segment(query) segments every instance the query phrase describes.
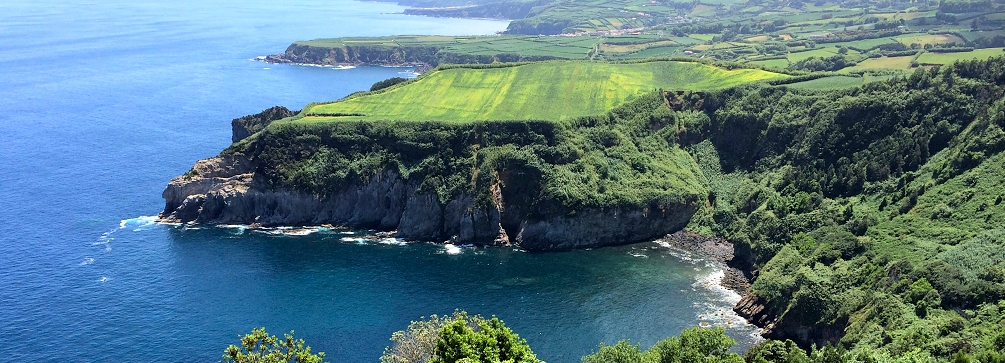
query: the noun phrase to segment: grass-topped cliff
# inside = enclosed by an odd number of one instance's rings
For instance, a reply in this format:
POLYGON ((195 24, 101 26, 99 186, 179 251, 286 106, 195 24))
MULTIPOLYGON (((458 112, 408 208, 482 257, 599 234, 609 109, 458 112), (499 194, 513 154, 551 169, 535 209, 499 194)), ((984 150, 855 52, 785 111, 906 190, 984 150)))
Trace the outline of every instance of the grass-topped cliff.
POLYGON ((752 82, 780 79, 790 76, 756 69, 741 69, 729 70, 701 63, 664 61, 620 63, 570 61, 553 61, 522 64, 507 64, 492 66, 458 66, 435 70, 410 83, 333 102, 309 107, 300 122, 347 120, 392 120, 456 122, 514 120, 537 120, 556 121, 604 113, 628 101, 659 88, 673 90, 715 90, 752 82))
POLYGON ((430 72, 419 79, 372 92, 357 94, 332 103, 308 105, 299 115, 273 123, 260 132, 231 146, 217 164, 248 166, 222 175, 214 171, 224 167, 197 168, 170 193, 167 214, 179 219, 209 222, 255 222, 267 224, 334 223, 398 230, 402 236, 430 240, 459 239, 464 242, 487 243, 501 238, 529 249, 554 249, 628 243, 650 239, 682 228, 707 197, 708 189, 696 163, 681 146, 681 137, 703 120, 696 111, 704 96, 686 89, 719 89, 727 86, 789 77, 785 75, 750 69, 728 70, 707 64, 658 61, 619 64, 581 61, 505 65, 488 67, 448 67, 430 72), (203 187, 207 177, 245 178, 217 189, 203 187), (296 207, 275 191, 298 194, 296 207), (378 210, 361 216, 359 210, 378 210))

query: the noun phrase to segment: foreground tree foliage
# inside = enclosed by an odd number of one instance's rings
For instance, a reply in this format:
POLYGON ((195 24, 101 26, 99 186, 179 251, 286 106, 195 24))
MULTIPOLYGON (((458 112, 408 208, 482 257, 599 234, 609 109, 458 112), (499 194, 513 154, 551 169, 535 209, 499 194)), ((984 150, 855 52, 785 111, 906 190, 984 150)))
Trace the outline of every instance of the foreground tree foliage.
POLYGON ((480 316, 469 316, 466 312, 458 311, 452 315, 441 317, 433 315, 428 319, 412 322, 407 330, 394 333, 391 338, 393 345, 386 348, 380 363, 545 363, 537 359, 524 339, 522 339, 497 318, 486 319, 480 316))
POLYGON ((583 357, 582 362, 587 363, 687 363, 691 362, 710 363, 742 363, 743 359, 738 355, 729 351, 737 342, 725 335, 723 328, 704 329, 695 327, 683 331, 679 337, 671 337, 658 342, 646 351, 641 351, 639 346, 630 344, 627 340, 623 340, 612 346, 601 344, 597 352, 583 357))
POLYGON ((292 331, 281 339, 267 333, 264 327, 253 329, 252 333, 241 337, 241 346, 230 345, 225 351, 223 362, 246 363, 323 363, 324 352, 313 354, 310 347, 306 346, 303 339, 294 339, 292 331))

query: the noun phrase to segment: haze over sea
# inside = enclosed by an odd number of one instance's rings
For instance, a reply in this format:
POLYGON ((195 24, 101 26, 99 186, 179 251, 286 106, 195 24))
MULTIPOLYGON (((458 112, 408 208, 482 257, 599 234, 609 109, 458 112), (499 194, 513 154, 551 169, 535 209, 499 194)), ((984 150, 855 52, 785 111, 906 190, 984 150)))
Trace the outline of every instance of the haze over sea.
POLYGON ((151 223, 163 204, 160 194, 169 179, 188 170, 196 160, 213 156, 230 143, 230 119, 280 104, 297 110, 308 102, 336 99, 387 78, 411 73, 410 69, 364 67, 347 70, 251 62, 253 57, 282 51, 291 41, 321 37, 408 34, 491 34, 505 28, 507 22, 403 16, 398 5, 337 0, 254 1, 200 0, 149 1, 7 0, 0 3, 0 299, 0 355, 6 361, 92 361, 97 362, 218 361, 224 348, 255 327, 266 326, 273 335, 292 330, 333 362, 376 362, 391 333, 426 315, 451 313, 455 307, 483 315, 497 315, 529 342, 540 358, 552 363, 576 362, 600 343, 626 338, 645 346, 698 323, 729 324, 729 335, 749 345, 753 329, 733 317, 709 318, 708 312, 726 313, 738 297, 713 286, 717 267, 654 243, 586 251, 532 254, 510 249, 446 248, 440 245, 359 239, 367 231, 258 232, 235 228, 168 226, 151 223))

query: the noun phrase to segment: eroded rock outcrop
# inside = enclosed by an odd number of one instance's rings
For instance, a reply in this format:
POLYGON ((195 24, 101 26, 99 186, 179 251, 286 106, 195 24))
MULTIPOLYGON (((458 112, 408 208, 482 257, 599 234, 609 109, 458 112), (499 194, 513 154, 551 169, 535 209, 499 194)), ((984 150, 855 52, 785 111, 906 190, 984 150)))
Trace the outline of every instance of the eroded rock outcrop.
POLYGON ((493 203, 480 207, 472 196, 462 195, 442 203, 436 195, 420 192, 417 184, 404 179, 395 172, 388 171, 375 176, 366 182, 351 185, 332 195, 324 197, 302 192, 270 187, 254 161, 239 155, 222 155, 197 162, 191 171, 172 180, 163 193, 165 208, 160 217, 164 222, 215 224, 256 224, 264 226, 315 225, 329 224, 397 231, 397 237, 414 240, 441 241, 487 245, 517 244, 528 250, 558 250, 630 243, 648 240, 682 228, 694 213, 694 207, 685 205, 673 210, 657 209, 628 210, 624 209, 588 209, 530 218, 520 211, 526 200, 507 201, 503 199, 504 191, 495 191, 493 203), (503 215, 511 222, 503 229, 503 215))
POLYGON ((232 120, 232 142, 238 142, 262 130, 274 121, 289 117, 296 115, 297 111, 293 111, 281 106, 275 106, 257 114, 244 116, 232 120))

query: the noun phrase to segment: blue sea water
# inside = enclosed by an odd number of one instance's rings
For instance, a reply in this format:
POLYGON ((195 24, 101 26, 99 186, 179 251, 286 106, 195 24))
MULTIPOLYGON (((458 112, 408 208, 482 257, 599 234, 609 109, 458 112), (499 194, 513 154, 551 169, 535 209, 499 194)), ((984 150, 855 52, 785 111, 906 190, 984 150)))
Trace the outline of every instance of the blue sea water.
POLYGON ((576 362, 602 342, 613 343, 624 337, 645 345, 701 322, 728 326, 728 332, 745 346, 752 342, 753 329, 728 312, 735 295, 715 287, 716 266, 654 243, 586 251, 534 254, 511 249, 448 248, 441 245, 360 239, 367 231, 250 231, 238 228, 168 226, 151 223, 163 204, 160 193, 169 179, 188 170, 196 160, 215 155, 230 143, 230 119, 280 104, 296 110, 308 102, 335 99, 384 79, 412 72, 408 69, 362 67, 350 70, 259 63, 252 57, 281 52, 291 41, 321 37, 408 34, 490 34, 505 28, 507 22, 403 16, 401 7, 392 4, 335 0, 297 0, 285 2, 222 0, 137 1, 133 0, 6 0, 0 4, 0 342, 0 360, 93 362, 218 361, 224 348, 255 327, 264 326, 276 334, 291 330, 334 362, 376 362, 391 333, 424 316, 461 310, 503 318, 548 363, 576 362))

